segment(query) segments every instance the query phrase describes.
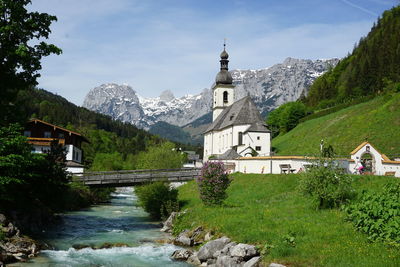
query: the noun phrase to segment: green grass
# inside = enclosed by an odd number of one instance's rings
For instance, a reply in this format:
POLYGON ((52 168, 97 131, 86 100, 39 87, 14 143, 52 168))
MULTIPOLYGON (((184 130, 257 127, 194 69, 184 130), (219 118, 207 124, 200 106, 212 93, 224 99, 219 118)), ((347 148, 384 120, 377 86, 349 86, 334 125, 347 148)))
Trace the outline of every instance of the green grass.
MULTIPOLYGON (((264 263, 277 262, 291 266, 400 266, 400 254, 398 249, 388 247, 381 243, 369 243, 365 235, 356 231, 352 224, 344 220, 344 213, 337 209, 327 210, 317 210, 314 202, 298 193, 298 175, 276 175, 234 174, 234 179, 228 191, 228 198, 222 207, 206 207, 200 201, 195 183, 191 182, 179 188, 179 199, 187 203, 181 208, 188 211, 179 219, 175 231, 191 228, 201 225, 221 235, 226 235, 238 242, 257 244, 262 248, 267 244, 273 247, 264 258, 264 263), (295 248, 284 241, 287 236, 295 236, 295 248)), ((354 185, 358 192, 367 189, 379 191, 384 184, 394 178, 370 176, 357 176, 354 185)))
POLYGON ((314 155, 318 154, 320 141, 324 138, 325 144, 332 144, 337 155, 349 156, 350 152, 367 138, 379 151, 388 155, 400 155, 400 140, 399 136, 400 122, 400 93, 396 94, 381 96, 367 102, 346 108, 337 112, 301 123, 294 129, 287 133, 272 140, 272 146, 276 148, 278 155, 314 155))

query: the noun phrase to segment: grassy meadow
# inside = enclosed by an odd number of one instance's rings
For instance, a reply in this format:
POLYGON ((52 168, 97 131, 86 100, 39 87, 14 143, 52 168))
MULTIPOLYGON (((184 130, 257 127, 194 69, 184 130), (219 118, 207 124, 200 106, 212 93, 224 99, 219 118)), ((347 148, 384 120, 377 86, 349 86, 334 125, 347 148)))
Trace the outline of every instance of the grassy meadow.
MULTIPOLYGON (((178 219, 174 231, 178 232, 184 229, 192 229, 197 226, 201 225, 213 231, 219 235, 226 235, 237 242, 257 244, 265 253, 263 258, 265 263, 276 262, 290 266, 400 266, 400 253, 399 249, 389 247, 382 243, 372 243, 368 241, 366 235, 356 231, 352 224, 345 221, 345 214, 337 209, 316 210, 316 203, 300 194, 297 189, 299 176, 295 174, 282 175, 234 174, 232 183, 228 190, 228 197, 223 206, 217 207, 206 207, 201 203, 195 181, 179 187, 179 199, 184 203, 182 210, 187 210, 185 214, 178 219)), ((373 176, 355 176, 354 186, 357 192, 368 189, 379 192, 384 184, 393 178, 373 176)))
POLYGON ((272 140, 272 146, 276 148, 278 155, 317 155, 319 152, 319 145, 322 138, 326 143, 332 145, 336 154, 344 156, 349 156, 350 152, 367 138, 380 151, 390 156, 399 155, 400 139, 400 93, 381 96, 367 102, 352 106, 331 114, 325 116, 300 123, 296 128, 285 134, 277 137, 272 140))

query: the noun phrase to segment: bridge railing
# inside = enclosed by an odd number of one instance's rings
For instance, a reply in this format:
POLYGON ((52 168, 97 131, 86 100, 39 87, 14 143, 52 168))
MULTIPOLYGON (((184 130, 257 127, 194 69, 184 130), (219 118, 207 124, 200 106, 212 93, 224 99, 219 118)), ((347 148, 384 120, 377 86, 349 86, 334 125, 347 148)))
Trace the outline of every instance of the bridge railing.
POLYGON ((202 168, 188 167, 187 168, 183 168, 165 169, 148 169, 130 170, 126 170, 106 171, 102 171, 88 172, 78 173, 74 173, 74 175, 81 176, 104 175, 102 174, 117 174, 136 173, 151 173, 168 172, 187 171, 187 172, 192 171, 198 171, 202 168))
POLYGON ((82 173, 76 174, 75 180, 82 182, 87 185, 96 186, 108 186, 112 185, 116 186, 131 185, 139 184, 148 182, 161 181, 175 182, 192 180, 200 175, 201 169, 199 168, 181 168, 177 169, 167 169, 145 170, 131 170, 111 171, 89 172, 82 173))

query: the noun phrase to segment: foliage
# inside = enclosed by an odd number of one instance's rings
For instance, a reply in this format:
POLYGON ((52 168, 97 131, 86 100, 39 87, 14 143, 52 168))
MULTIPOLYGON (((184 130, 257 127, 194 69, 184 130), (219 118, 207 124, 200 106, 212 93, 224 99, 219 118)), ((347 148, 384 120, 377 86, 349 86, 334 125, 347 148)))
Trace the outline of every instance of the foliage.
MULTIPOLYGON (((179 200, 185 204, 180 208, 185 211, 174 223, 174 229, 193 229, 199 225, 215 232, 216 236, 228 236, 236 242, 260 245, 263 249, 263 263, 266 267, 272 262, 277 262, 289 266, 400 266, 400 251, 381 242, 370 242, 363 233, 354 230, 353 225, 345 221, 346 214, 339 209, 314 209, 314 202, 298 192, 299 174, 278 175, 262 174, 247 174, 235 173, 231 184, 227 190, 228 196, 223 206, 205 206, 197 195, 198 189, 196 182, 190 182, 178 188, 179 192, 179 200), (290 246, 285 240, 290 241, 290 236, 294 237, 295 247, 290 246)), ((353 177, 353 186, 358 194, 365 189, 379 192, 384 184, 391 181, 392 177, 362 175, 353 177)))
POLYGON ((380 193, 364 191, 359 201, 344 208, 347 214, 347 219, 352 222, 358 230, 368 235, 368 239, 376 241, 383 241, 396 246, 400 248, 400 183, 397 182, 384 185, 383 192, 378 192, 380 193))
POLYGON ((151 217, 158 220, 163 217, 167 217, 172 211, 178 211, 178 200, 177 202, 178 193, 177 189, 169 187, 169 183, 159 182, 152 183, 136 187, 135 188, 135 192, 139 200, 138 203, 145 211, 149 213, 151 217))
POLYGON ((197 182, 201 200, 202 200, 205 205, 220 205, 227 197, 226 191, 229 186, 231 181, 227 172, 222 162, 213 162, 209 161, 204 164, 202 168, 200 177, 197 178, 196 182, 197 182))
POLYGON ((61 210, 75 210, 80 208, 87 207, 93 204, 102 203, 110 201, 111 197, 111 193, 116 190, 113 188, 91 188, 82 184, 82 183, 73 180, 68 186, 63 194, 63 201, 64 205, 61 208, 61 210))
POLYGON ((92 165, 90 170, 93 171, 105 171, 120 170, 124 169, 123 166, 124 168, 122 157, 118 152, 113 152, 115 153, 98 153, 96 154, 92 165))
POLYGON ((3 208, 29 209, 30 205, 40 204, 56 211, 61 200, 59 197, 64 190, 69 179, 65 170, 64 159, 65 161, 65 152, 60 146, 52 145, 50 153, 40 154, 31 153, 31 147, 27 142, 26 138, 20 134, 22 130, 16 123, 5 127, 0 128, 0 207, 3 208))
POLYGON ((273 138, 281 133, 285 133, 296 127, 300 119, 306 115, 306 108, 304 104, 300 102, 289 102, 282 105, 270 113, 266 121, 272 133, 273 138))
POLYGON ((350 152, 367 138, 379 151, 385 154, 389 157, 395 157, 398 153, 398 149, 400 146, 399 132, 400 122, 400 93, 391 94, 377 97, 370 101, 346 108, 331 114, 325 116, 300 123, 297 127, 286 134, 277 137, 272 140, 272 146, 277 148, 277 155, 315 155, 319 154, 321 138, 336 148, 334 152, 342 157, 348 157, 350 152))
POLYGON ((53 44, 49 44, 40 40, 49 38, 51 22, 58 20, 54 17, 45 13, 29 12, 25 7, 32 2, 29 0, 21 0, 17 1, 11 0, 1 0, 0 5, 0 41, 1 45, 0 62, 1 62, 0 69, 1 84, 0 93, 0 123, 9 122, 15 119, 14 115, 16 108, 15 101, 19 90, 28 88, 37 84, 36 79, 40 76, 38 72, 41 68, 41 58, 53 54, 60 54, 61 50, 53 44))
POLYGON ((394 85, 392 89, 399 90, 400 74, 400 45, 400 36, 397 31, 400 27, 400 6, 396 6, 389 10, 384 12, 382 16, 372 28, 367 37, 361 39, 350 55, 340 61, 337 66, 315 80, 311 87, 308 95, 304 101, 308 105, 316 107, 323 100, 331 100, 331 103, 337 102, 340 103, 346 100, 369 95, 376 95, 383 92, 389 81, 394 85))
POLYGON ((164 169, 181 168, 186 159, 186 154, 176 149, 174 144, 170 142, 165 142, 159 145, 150 146, 147 151, 139 153, 136 158, 134 164, 137 169, 164 169))
POLYGON ((320 159, 318 161, 314 162, 312 166, 304 173, 301 176, 299 187, 300 191, 306 195, 309 195, 315 199, 318 203, 318 208, 329 208, 336 207, 350 199, 352 196, 353 191, 351 185, 351 180, 350 176, 346 174, 337 166, 337 161, 320 159))

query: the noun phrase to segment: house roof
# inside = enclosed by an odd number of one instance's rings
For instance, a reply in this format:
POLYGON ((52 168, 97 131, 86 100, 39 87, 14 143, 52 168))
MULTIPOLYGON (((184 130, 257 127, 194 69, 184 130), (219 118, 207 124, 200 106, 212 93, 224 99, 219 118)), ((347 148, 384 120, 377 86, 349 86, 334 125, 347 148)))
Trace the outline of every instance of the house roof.
POLYGON ((372 145, 368 143, 370 142, 368 142, 366 141, 362 143, 353 150, 350 154, 353 155, 355 154, 362 148, 366 145, 368 145, 366 144, 372 145))
POLYGON ((221 130, 227 127, 235 125, 251 124, 254 129, 258 129, 264 131, 268 130, 265 125, 257 108, 250 96, 247 96, 237 101, 230 106, 226 107, 221 113, 213 122, 208 128, 205 133, 215 130, 221 130))
POLYGON ((357 152, 365 146, 368 145, 372 147, 381 155, 383 163, 384 162, 389 162, 387 163, 396 162, 391 160, 387 156, 376 149, 370 142, 366 141, 365 141, 352 151, 351 154, 352 155, 356 154, 357 152))
POLYGON ((66 161, 66 166, 69 167, 83 167, 85 166, 81 164, 73 161, 66 161))
POLYGON ((38 122, 52 127, 55 129, 58 129, 67 132, 71 135, 73 135, 72 134, 80 137, 84 140, 83 141, 90 143, 90 141, 85 137, 81 134, 77 132, 72 131, 61 127, 44 121, 39 119, 33 118, 29 120, 29 122, 38 123, 38 122))

